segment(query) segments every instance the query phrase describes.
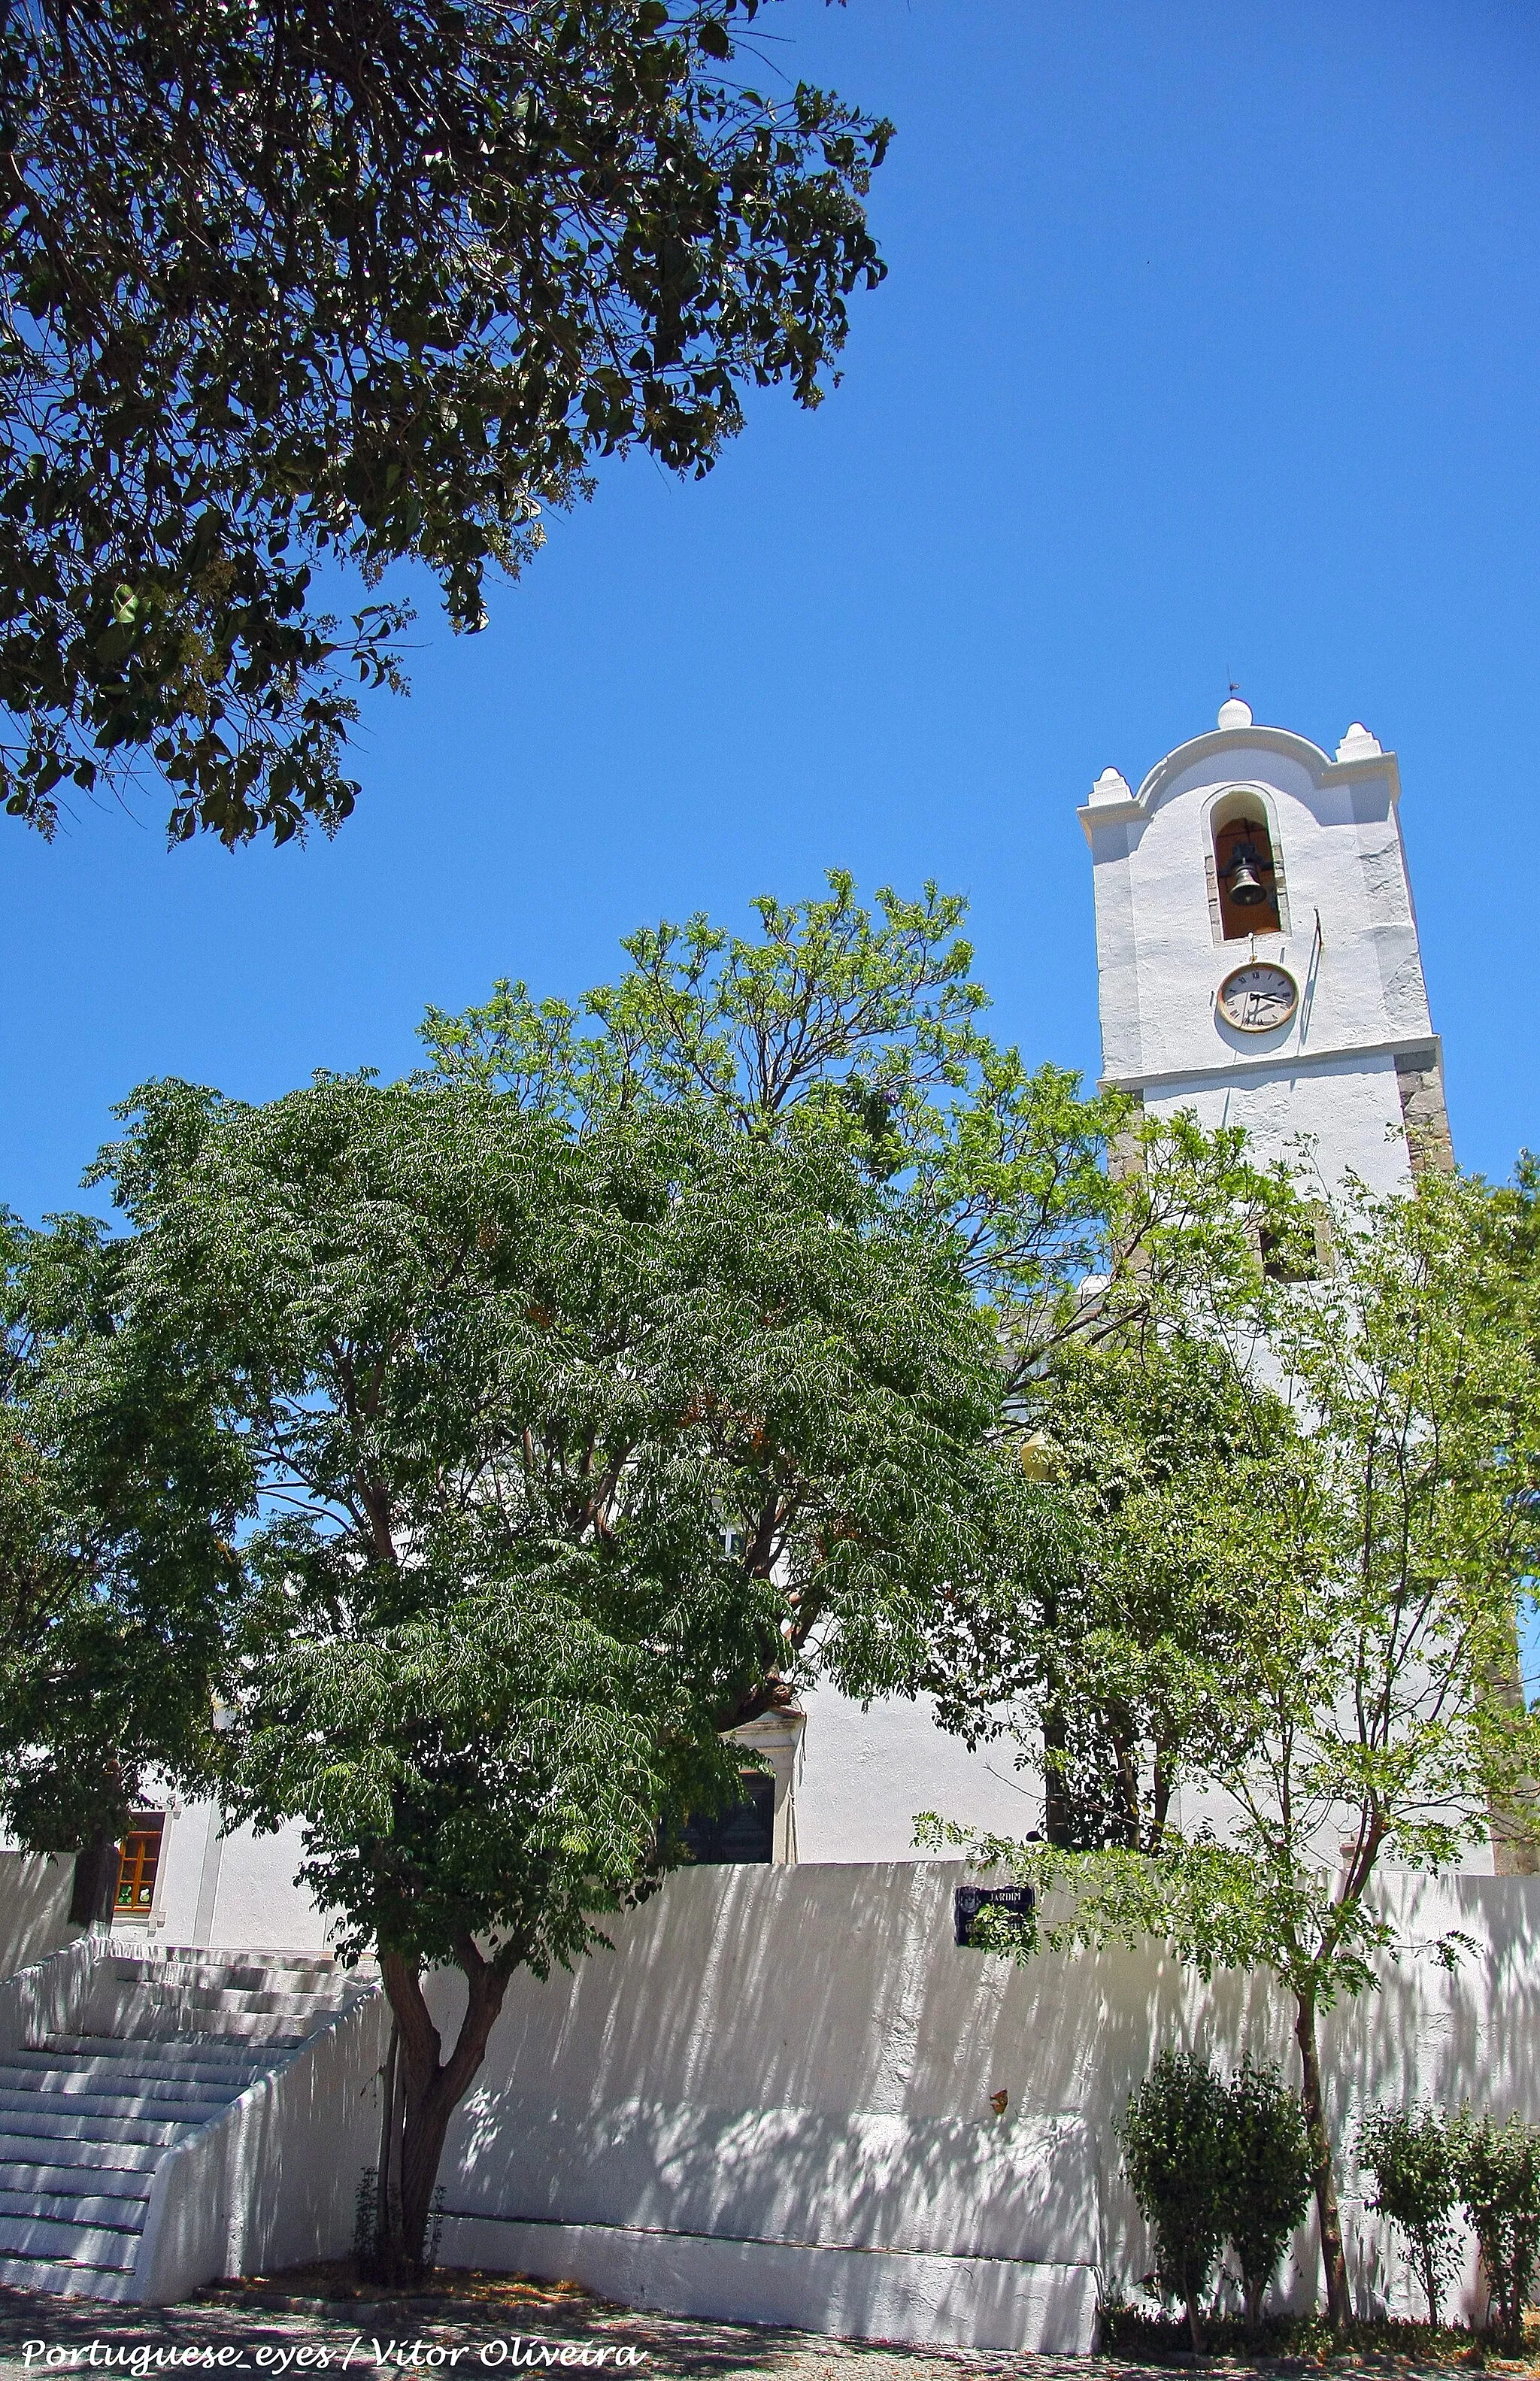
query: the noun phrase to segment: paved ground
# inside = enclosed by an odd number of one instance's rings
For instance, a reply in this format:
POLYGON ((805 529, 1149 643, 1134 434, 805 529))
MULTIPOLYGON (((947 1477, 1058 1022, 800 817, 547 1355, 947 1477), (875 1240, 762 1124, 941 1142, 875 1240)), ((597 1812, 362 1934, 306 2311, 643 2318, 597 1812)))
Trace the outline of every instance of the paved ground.
MULTIPOLYGON (((1086 2361, 956 2350, 927 2350, 832 2340, 812 2335, 640 2314, 596 2300, 576 2286, 457 2274, 429 2295, 388 2300, 327 2298, 288 2280, 228 2286, 174 2308, 140 2310, 0 2290, 0 2374, 126 2373, 145 2381, 165 2373, 223 2372, 278 2378, 348 2371, 365 2381, 399 2374, 475 2375, 561 2366, 706 2381, 764 2375, 764 2381, 1172 2381, 1173 2368, 1104 2357, 1086 2361)), ((1460 2366, 1422 2366, 1387 2358, 1331 2371, 1396 2376, 1400 2381, 1448 2381, 1460 2366)), ((1319 2369, 1296 2361, 1258 2368, 1216 2359, 1201 2369, 1241 2381, 1254 2373, 1303 2375, 1319 2369)), ((1534 2363, 1494 2365, 1496 2374, 1540 2372, 1534 2363)))

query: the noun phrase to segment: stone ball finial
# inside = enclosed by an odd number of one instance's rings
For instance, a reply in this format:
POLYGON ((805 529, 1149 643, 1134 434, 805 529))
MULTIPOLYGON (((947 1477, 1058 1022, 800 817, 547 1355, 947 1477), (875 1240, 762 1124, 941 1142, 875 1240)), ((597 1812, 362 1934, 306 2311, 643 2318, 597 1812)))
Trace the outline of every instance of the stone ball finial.
POLYGON ((1220 706, 1217 715, 1217 725, 1220 729, 1237 729, 1250 727, 1253 723, 1253 715, 1250 706, 1239 697, 1231 696, 1220 706))

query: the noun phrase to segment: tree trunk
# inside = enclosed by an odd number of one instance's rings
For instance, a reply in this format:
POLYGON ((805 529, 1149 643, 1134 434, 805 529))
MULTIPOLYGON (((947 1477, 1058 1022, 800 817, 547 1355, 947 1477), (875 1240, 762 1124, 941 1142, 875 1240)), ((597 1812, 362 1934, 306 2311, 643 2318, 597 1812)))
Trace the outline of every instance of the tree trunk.
POLYGON ((68 1914, 69 1923, 92 1928, 112 1924, 122 1860, 116 1836, 109 1831, 97 1834, 76 1854, 68 1914))
POLYGON ((371 2279, 379 2279, 385 2242, 399 2236, 399 2125, 397 2119, 401 2057, 399 2025, 393 2021, 386 2055, 380 2072, 382 2088, 381 2129, 377 2167, 373 2234, 365 2253, 364 2277, 371 2279))
POLYGON ((1048 1845, 1069 1848, 1073 1844, 1075 1835, 1066 1763, 1068 1733, 1064 1706, 1056 1695, 1044 1703, 1041 1721, 1045 1753, 1045 1812, 1044 1835, 1048 1845))
POLYGON ((1428 2305, 1428 2318, 1431 2326, 1437 2328, 1439 2318, 1437 2267, 1432 2249, 1424 2247, 1422 2253, 1424 2285, 1428 2305))
POLYGON ((390 2143, 386 2147, 382 2179, 385 2222, 380 2247, 384 2279, 408 2283, 421 2278, 434 2192, 449 2120, 480 2067, 506 1993, 507 1976, 483 1959, 468 1937, 456 1946, 456 1961, 468 1980, 468 2005, 449 2057, 441 2061, 442 2041, 422 1997, 421 1962, 411 1955, 383 1949, 380 1971, 399 2034, 390 2143))
POLYGON ((1261 2332, 1262 2303, 1265 2284, 1265 2279, 1246 2282, 1244 2287, 1245 2305, 1245 2323, 1248 2338, 1254 2342, 1261 2332))
POLYGON ((1302 2062, 1301 2098, 1309 2144, 1326 2279, 1329 2319, 1336 2328, 1344 2328, 1351 2319, 1351 2308, 1331 2149, 1325 2118, 1316 2031, 1316 2009, 1313 1995, 1297 1995, 1296 2037, 1302 2062))
POLYGON ((1204 2350, 1195 2294, 1190 2290, 1186 2293, 1185 2303, 1193 2353, 1201 2355, 1204 2350))

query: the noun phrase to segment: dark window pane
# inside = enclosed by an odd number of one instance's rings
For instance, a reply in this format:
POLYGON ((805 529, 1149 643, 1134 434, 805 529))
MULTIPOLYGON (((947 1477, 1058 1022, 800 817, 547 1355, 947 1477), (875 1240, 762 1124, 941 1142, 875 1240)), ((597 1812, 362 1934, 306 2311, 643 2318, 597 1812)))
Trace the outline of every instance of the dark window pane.
POLYGON ((768 1863, 772 1862, 775 1780, 766 1775, 748 1774, 743 1777, 744 1801, 714 1815, 690 1817, 684 1831, 691 1860, 697 1864, 768 1863))

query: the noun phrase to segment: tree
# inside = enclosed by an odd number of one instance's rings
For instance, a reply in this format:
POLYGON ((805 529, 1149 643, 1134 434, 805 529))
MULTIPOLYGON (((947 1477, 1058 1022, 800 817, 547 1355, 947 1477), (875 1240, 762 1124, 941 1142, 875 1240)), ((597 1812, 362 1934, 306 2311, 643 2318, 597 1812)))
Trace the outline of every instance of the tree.
POLYGON ((1290 1413, 1282 1399, 1257 1395, 1226 1347, 1179 1330, 1144 1329, 1094 1343, 1067 1339, 1022 1386, 1016 1410, 1032 1477, 1021 1496, 1017 1554, 995 1595, 955 1608, 937 1636, 928 1681, 942 1722, 972 1742, 1015 1733, 1022 1764, 1041 1768, 1045 1789, 1044 1834, 1050 1844, 1079 1850, 1112 1845, 1159 1852, 1179 1789, 1229 1745, 1235 1579, 1214 1544, 1213 1517, 1265 1494, 1271 1469, 1292 1438, 1290 1413))
MULTIPOLYGON (((1049 1065, 1034 1068, 983 1030, 989 996, 973 976, 963 900, 928 883, 913 902, 885 887, 867 910, 847 872, 828 871, 825 897, 756 900, 758 934, 739 936, 703 917, 640 930, 622 943, 630 964, 617 983, 591 989, 579 1008, 504 980, 486 1003, 457 1017, 430 1007, 422 1030, 435 1081, 481 1087, 582 1138, 619 1116, 696 1110, 756 1141, 826 1141, 854 1162, 919 1232, 939 1235, 996 1332, 1001 1403, 993 1430, 1013 1459, 1054 1351, 1106 1341, 1120 1348, 1199 1296, 1214 1310, 1254 1294, 1260 1232, 1287 1237, 1297 1222, 1286 1184, 1249 1166, 1239 1132, 1204 1133, 1189 1118, 1155 1121, 1117 1094, 1082 1099, 1078 1077, 1049 1065)), ((974 1734, 981 1676, 1042 1677, 1062 1618, 1046 1589, 1071 1570, 1080 1543, 1060 1505, 1037 1496, 1019 1470, 1008 1469, 997 1484, 991 1559, 929 1616, 929 1650, 904 1683, 935 1694, 944 1724, 974 1734)), ((816 1623, 806 1606, 792 1621, 788 1657, 800 1656, 816 1623)))
POLYGON ((1226 2192, 1229 2160, 1229 2111, 1225 2086, 1205 2060, 1169 2049, 1161 2053, 1150 2076, 1132 2093, 1118 2130, 1131 2186, 1154 2237, 1159 2287, 1184 2304, 1193 2351, 1204 2352, 1198 2302, 1216 2265, 1225 2233, 1226 2192))
POLYGON ((1375 2178, 1375 2191, 1367 2204, 1403 2230, 1413 2247, 1427 2303, 1429 2325, 1438 2326, 1440 2280, 1452 2267, 1455 2254, 1454 2218, 1459 2201, 1458 2139, 1440 2109, 1427 2106, 1404 2108, 1373 2107, 1361 2118, 1356 2143, 1358 2160, 1375 2178))
POLYGON ((9 330, 0 356, 0 701, 14 725, 0 755, 0 790, 9 811, 52 835, 61 787, 125 788, 147 760, 172 788, 171 838, 210 829, 227 844, 339 825, 359 790, 342 770, 355 679, 398 686, 399 603, 370 603, 342 624, 317 605, 318 572, 346 566, 373 589, 397 561, 427 566, 457 631, 483 626, 488 571, 516 574, 542 542, 542 511, 591 493, 593 461, 639 446, 672 472, 703 474, 742 424, 742 389, 787 383, 803 407, 820 402, 846 334, 848 297, 884 275, 861 204, 892 130, 807 83, 767 96, 751 79, 759 0, 394 0, 363 13, 320 0, 231 8, 217 1, 21 0, 0 27, 0 101, 9 167, 2 270, 9 330))
POLYGON ((77 1854, 77 1908, 81 1917, 106 1915, 117 1876, 113 1850, 154 1777, 169 1768, 189 1779, 208 1775, 213 1690, 240 1597, 240 1576, 227 1537, 248 1488, 241 1449, 223 1437, 135 1300, 117 1251, 89 1218, 67 1217, 37 1233, 6 1219, 0 1235, 0 1813, 10 1835, 29 1850, 77 1854))
POLYGON ((404 2088, 384 2164, 385 2260, 397 2271, 416 2265, 447 2121, 482 2058, 511 1972, 571 1960, 603 1938, 599 1923, 681 1858, 684 1813, 737 1798, 742 1755, 720 1732, 813 1667, 860 1696, 900 1690, 918 1667, 939 1595, 967 1586, 990 1545, 1002 1467, 987 1443, 999 1389, 992 1337, 945 1244, 923 1233, 826 1139, 773 1142, 675 1108, 604 1120, 581 1138, 481 1087, 325 1080, 262 1108, 170 1083, 141 1092, 125 1137, 99 1164, 128 1221, 124 1268, 252 1472, 242 1565, 254 1599, 240 1656, 229 1671, 223 1789, 230 1813, 266 1827, 303 1822, 303 1878, 336 1920, 345 1955, 375 1940, 400 2042, 404 2088), (446 1962, 466 1977, 467 2009, 446 2050, 422 1994, 423 1970, 446 1962))
MULTIPOLYGON (((1337 1267, 1329 1279, 1277 1288, 1263 1311, 1272 1359, 1294 1409, 1290 1431, 1277 1425, 1277 1392, 1253 1387, 1269 1415, 1267 1461, 1233 1480, 1193 1484, 1210 1593, 1230 1596, 1235 1632, 1222 1718, 1191 1769, 1212 1801, 1214 1834, 1166 1831, 1157 1855, 978 1841, 976 1855, 1038 1884, 1069 1886, 1073 1912, 1042 1933, 1054 1945, 1163 1937, 1205 1973, 1216 1967, 1269 1967, 1291 1997, 1330 2314, 1340 2325, 1351 2313, 1317 2041, 1320 2010, 1375 1984, 1374 1957, 1395 1944, 1395 1929, 1370 1892, 1381 1860, 1434 1871, 1490 1835, 1494 1810, 1534 1819, 1526 1783, 1540 1766, 1540 1717, 1493 1691, 1510 1665, 1516 1616, 1536 1572, 1540 1403, 1531 1308, 1493 1258, 1494 1197, 1480 1181, 1424 1174, 1408 1197, 1378 1200, 1351 1184, 1333 1221, 1337 1267)), ((967 1840, 966 1831, 932 1822, 930 1841, 967 1840)), ((1454 1935, 1432 1948, 1451 1962, 1463 1947, 1454 1935)))

